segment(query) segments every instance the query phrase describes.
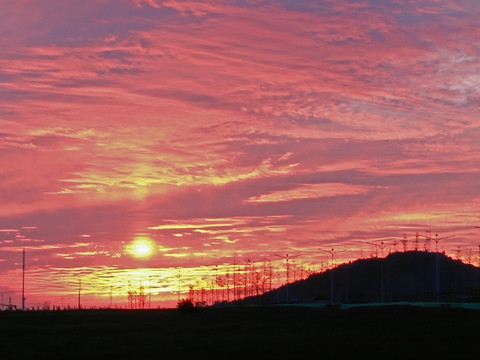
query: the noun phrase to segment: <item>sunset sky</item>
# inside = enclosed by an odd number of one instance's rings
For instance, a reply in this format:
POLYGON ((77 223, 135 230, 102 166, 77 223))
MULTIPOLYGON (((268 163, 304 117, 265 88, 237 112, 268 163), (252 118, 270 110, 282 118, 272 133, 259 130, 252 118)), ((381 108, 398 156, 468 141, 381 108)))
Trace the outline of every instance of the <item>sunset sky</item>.
POLYGON ((403 238, 411 251, 418 232, 418 249, 438 250, 478 266, 480 241, 480 171, 480 2, 476 0, 233 0, 223 1, 137 0, 0 0, 0 302, 21 305, 23 248, 26 255, 25 306, 76 306, 80 286, 84 306, 127 305, 127 290, 145 287, 153 304, 170 306, 191 289, 209 286, 213 275, 226 279, 232 275, 232 265, 261 264, 271 261, 278 275, 273 285, 284 284, 287 254, 294 270, 305 274, 329 266, 333 248, 335 264, 403 249, 403 238))

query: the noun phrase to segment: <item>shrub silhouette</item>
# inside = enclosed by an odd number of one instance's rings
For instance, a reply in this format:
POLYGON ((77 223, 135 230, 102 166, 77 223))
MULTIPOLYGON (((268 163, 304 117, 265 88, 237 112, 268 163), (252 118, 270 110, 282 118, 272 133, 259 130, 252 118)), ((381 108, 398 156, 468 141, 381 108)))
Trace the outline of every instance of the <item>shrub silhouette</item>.
POLYGON ((195 307, 193 303, 190 298, 184 298, 186 299, 182 299, 177 302, 177 309, 183 311, 194 311, 195 309, 195 307))

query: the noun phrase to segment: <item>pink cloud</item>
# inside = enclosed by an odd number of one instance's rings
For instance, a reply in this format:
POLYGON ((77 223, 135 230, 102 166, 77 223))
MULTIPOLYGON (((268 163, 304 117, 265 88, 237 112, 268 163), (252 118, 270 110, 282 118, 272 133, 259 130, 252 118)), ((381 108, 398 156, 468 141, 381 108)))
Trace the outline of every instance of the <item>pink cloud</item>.
POLYGON ((97 267, 107 266, 113 275, 137 267, 155 267, 160 258, 165 267, 181 267, 204 276, 202 265, 231 262, 233 256, 259 258, 276 253, 298 252, 311 266, 323 256, 316 253, 320 247, 344 248, 338 259, 349 260, 371 251, 370 241, 386 241, 391 246, 403 236, 428 229, 442 234, 458 233, 443 244, 450 253, 459 243, 465 251, 477 245, 473 224, 477 222, 479 145, 478 8, 477 2, 437 1, 424 0, 411 4, 394 1, 377 2, 299 1, 264 2, 256 1, 217 2, 207 1, 88 1, 79 2, 35 1, 6 2, 2 5, 0 71, 0 210, 0 270, 14 280, 19 268, 18 252, 24 244, 35 257, 35 280, 55 265, 66 275, 60 292, 71 293, 77 284, 67 278, 76 274, 108 276, 97 267), (137 234, 148 234, 161 250, 148 262, 126 256, 122 250, 137 234), (89 244, 80 250, 71 247, 78 242, 89 244))

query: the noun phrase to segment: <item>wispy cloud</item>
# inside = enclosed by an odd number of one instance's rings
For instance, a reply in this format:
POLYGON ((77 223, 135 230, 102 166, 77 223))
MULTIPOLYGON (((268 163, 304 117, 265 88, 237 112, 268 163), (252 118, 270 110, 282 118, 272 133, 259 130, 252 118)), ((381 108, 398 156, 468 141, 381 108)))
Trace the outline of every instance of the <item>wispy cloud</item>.
POLYGON ((368 192, 368 187, 363 186, 351 185, 340 183, 325 183, 321 184, 303 184, 296 188, 283 191, 278 191, 249 198, 247 202, 255 203, 268 202, 278 202, 305 199, 312 199, 325 197, 349 195, 356 195, 368 192))

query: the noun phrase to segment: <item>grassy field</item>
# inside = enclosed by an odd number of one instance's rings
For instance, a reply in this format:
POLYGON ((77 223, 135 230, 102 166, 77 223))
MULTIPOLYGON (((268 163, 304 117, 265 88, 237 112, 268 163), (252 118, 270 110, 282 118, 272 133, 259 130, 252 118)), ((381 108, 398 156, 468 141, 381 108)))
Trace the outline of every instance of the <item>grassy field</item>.
POLYGON ((65 359, 72 358, 95 359, 125 358, 134 359, 222 358, 235 359, 243 358, 260 359, 313 359, 358 358, 421 359, 437 356, 459 359, 478 355, 480 311, 462 308, 427 308, 404 306, 357 308, 338 310, 288 306, 248 307, 233 307, 205 308, 190 312, 173 309, 149 310, 104 310, 0 312, 0 354, 2 359, 65 359))

